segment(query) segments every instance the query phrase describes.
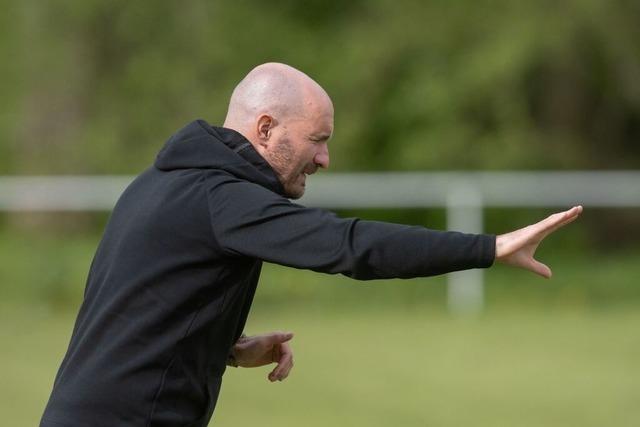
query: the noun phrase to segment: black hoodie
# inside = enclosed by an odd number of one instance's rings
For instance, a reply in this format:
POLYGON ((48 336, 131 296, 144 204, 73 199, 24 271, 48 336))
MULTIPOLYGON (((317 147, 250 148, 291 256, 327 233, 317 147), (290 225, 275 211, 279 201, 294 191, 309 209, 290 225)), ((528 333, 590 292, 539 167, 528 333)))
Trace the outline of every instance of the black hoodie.
POLYGON ((199 119, 187 125, 168 140, 154 163, 128 186, 115 206, 91 266, 82 303, 67 352, 58 373, 40 426, 96 427, 131 426, 206 426, 212 415, 229 351, 243 330, 264 261, 327 273, 340 273, 356 279, 403 278, 434 275, 457 270, 490 266, 495 256, 495 236, 432 231, 425 228, 354 219, 342 219, 329 212, 300 206, 283 197, 283 188, 270 166, 241 134, 229 129, 214 127, 199 119))

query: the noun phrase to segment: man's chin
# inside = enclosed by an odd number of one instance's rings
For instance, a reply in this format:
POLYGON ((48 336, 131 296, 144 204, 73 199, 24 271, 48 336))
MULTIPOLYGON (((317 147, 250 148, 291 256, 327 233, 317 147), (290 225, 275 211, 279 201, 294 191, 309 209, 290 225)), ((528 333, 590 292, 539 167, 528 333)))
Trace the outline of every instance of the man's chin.
POLYGON ((303 185, 298 185, 296 186, 286 186, 284 189, 285 194, 287 198, 294 199, 300 199, 304 194, 305 190, 305 186, 303 185))

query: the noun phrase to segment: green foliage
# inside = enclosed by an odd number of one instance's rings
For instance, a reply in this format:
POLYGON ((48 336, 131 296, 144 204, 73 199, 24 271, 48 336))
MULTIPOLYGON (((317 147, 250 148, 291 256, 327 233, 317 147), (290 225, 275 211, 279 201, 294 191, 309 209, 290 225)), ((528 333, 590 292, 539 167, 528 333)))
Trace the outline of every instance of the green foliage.
MULTIPOLYGON (((330 146, 335 170, 509 169, 636 168, 640 167, 640 92, 640 9, 636 2, 621 0, 573 0, 557 4, 543 1, 420 1, 279 1, 266 7, 255 0, 171 2, 166 0, 126 2, 8 0, 0 17, 0 51, 7 60, 0 71, 3 101, 0 105, 0 174, 136 174, 148 166, 166 138, 184 123, 200 116, 217 125, 223 121, 227 100, 234 86, 251 67, 266 61, 283 61, 304 70, 328 89, 336 107, 336 135, 330 146)), ((78 225, 92 237, 74 249, 57 250, 56 240, 24 242, 14 236, 2 242, 7 261, 33 253, 31 262, 16 261, 20 269, 2 269, 4 295, 11 286, 49 301, 67 301, 74 292, 68 286, 81 286, 102 222, 84 221, 78 225)), ((626 246, 637 253, 638 211, 587 210, 561 251, 580 247, 580 252, 626 246)), ((444 228, 441 211, 359 211, 346 214, 444 228)), ((490 210, 486 217, 486 231, 503 232, 539 219, 549 211, 490 210)), ((29 225, 18 228, 39 231, 63 227, 53 218, 39 227, 29 225)), ((21 223, 22 214, 6 215, 8 228, 21 223)))
POLYGON ((27 301, 44 303, 51 308, 66 308, 70 305, 77 306, 81 300, 88 270, 100 236, 92 235, 76 235, 71 238, 58 235, 45 235, 38 233, 19 234, 3 232, 0 239, 0 256, 2 260, 0 272, 0 299, 14 301, 27 301))
POLYGON ((331 146, 336 170, 635 168, 640 164, 640 88, 636 78, 640 73, 640 9, 635 2, 620 0, 574 0, 558 4, 538 1, 402 1, 279 1, 267 7, 254 0, 179 3, 167 1, 109 2, 66 0, 51 2, 9 1, 2 16, 1 50, 10 61, 0 74, 5 102, 0 120, 0 167, 11 173, 136 173, 150 163, 163 141, 183 123, 200 116, 221 124, 229 94, 236 83, 253 65, 270 60, 284 61, 305 70, 327 88, 336 104, 336 136, 331 146))

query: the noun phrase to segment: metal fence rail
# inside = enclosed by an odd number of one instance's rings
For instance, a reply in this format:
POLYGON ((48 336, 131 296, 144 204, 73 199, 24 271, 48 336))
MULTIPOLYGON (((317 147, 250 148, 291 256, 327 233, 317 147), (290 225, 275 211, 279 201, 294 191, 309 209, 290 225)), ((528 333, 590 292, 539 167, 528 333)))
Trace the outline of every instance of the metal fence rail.
MULTIPOLYGON (((640 171, 573 171, 569 172, 470 172, 321 174, 310 179, 307 193, 300 203, 307 205, 326 208, 417 208, 444 207, 447 211, 447 229, 478 233, 483 231, 483 207, 549 207, 564 208, 577 204, 587 207, 640 207, 640 171)), ((0 176, 0 211, 99 211, 110 210, 123 190, 135 178, 131 176, 0 176)), ((450 274, 448 290, 450 309, 455 312, 472 313, 481 310, 483 303, 483 277, 481 269, 450 274)))

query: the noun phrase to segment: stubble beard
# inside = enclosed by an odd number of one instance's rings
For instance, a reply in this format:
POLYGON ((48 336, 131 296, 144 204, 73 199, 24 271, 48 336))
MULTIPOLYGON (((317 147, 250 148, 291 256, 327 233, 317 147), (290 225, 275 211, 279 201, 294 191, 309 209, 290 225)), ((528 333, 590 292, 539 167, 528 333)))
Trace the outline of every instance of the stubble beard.
POLYGON ((284 189, 285 196, 292 199, 298 199, 303 196, 305 189, 304 185, 300 186, 297 182, 300 176, 304 172, 291 169, 294 164, 295 152, 289 140, 284 138, 277 142, 275 148, 269 155, 269 161, 284 189))

